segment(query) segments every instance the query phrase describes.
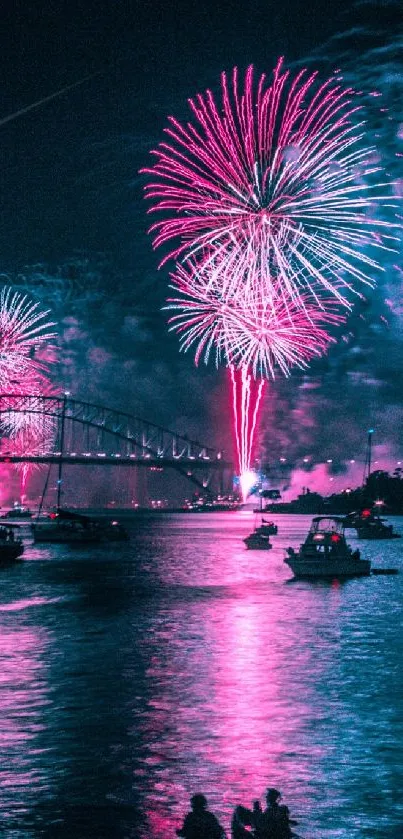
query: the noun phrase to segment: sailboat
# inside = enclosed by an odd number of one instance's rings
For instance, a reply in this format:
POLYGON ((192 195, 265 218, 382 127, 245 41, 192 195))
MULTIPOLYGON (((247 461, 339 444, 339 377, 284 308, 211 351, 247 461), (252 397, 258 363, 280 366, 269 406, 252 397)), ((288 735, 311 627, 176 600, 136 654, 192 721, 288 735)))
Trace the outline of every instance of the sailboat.
POLYGON ((129 539, 127 531, 117 521, 102 523, 86 515, 61 508, 62 478, 66 401, 68 394, 66 393, 63 400, 60 437, 60 448, 58 465, 57 498, 56 510, 41 518, 41 512, 48 485, 51 468, 50 464, 36 520, 31 525, 34 543, 87 544, 91 544, 109 541, 120 541, 129 539))
MULTIPOLYGON (((345 517, 344 524, 345 528, 352 528, 356 530, 358 538, 375 540, 400 538, 400 534, 394 531, 393 525, 388 523, 375 511, 378 504, 383 504, 379 501, 375 503, 374 508, 368 507, 349 514, 345 517)), ((367 450, 364 471, 364 482, 370 478, 371 472, 372 439, 373 429, 369 429, 368 434, 367 450)))
POLYGON ((272 548, 269 537, 272 535, 276 535, 278 531, 278 527, 273 521, 269 521, 263 518, 262 495, 260 495, 260 523, 255 525, 253 532, 243 540, 248 548, 251 549, 261 549, 266 550, 272 548))
POLYGON ((259 509, 254 511, 260 514, 260 525, 255 525, 255 529, 254 532, 268 536, 271 535, 277 535, 278 529, 277 525, 272 521, 267 520, 263 516, 263 497, 260 493, 260 505, 259 509))

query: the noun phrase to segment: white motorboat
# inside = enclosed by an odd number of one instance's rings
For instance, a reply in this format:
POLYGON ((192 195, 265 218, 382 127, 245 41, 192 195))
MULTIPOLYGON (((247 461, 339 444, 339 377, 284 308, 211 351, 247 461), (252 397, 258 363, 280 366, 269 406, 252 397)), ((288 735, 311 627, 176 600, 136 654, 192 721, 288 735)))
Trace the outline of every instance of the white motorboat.
POLYGON ((298 551, 291 548, 287 549, 288 556, 284 560, 297 578, 329 578, 367 576, 371 573, 371 565, 369 561, 361 558, 359 549, 353 551, 345 540, 344 529, 344 519, 340 517, 318 516, 313 519, 307 538, 298 551))

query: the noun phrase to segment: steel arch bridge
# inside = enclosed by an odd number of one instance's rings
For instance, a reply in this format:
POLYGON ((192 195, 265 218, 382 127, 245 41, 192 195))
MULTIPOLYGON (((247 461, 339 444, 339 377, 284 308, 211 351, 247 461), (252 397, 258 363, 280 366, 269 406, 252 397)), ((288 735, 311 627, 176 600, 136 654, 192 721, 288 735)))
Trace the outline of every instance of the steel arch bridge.
POLYGON ((0 430, 1 434, 0 463, 64 464, 129 466, 144 467, 155 470, 174 469, 204 490, 208 489, 213 475, 233 470, 233 464, 223 458, 222 452, 175 432, 125 412, 115 410, 76 399, 69 395, 51 396, 5 394, 0 396, 0 430))

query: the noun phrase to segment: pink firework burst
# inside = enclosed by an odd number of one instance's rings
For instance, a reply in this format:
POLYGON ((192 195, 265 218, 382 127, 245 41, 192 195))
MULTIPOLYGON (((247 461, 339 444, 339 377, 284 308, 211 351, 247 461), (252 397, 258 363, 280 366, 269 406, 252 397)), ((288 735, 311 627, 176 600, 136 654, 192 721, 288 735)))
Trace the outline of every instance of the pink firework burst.
MULTIPOLYGON (((53 451, 57 432, 57 419, 44 411, 43 396, 58 396, 61 390, 53 386, 44 376, 26 380, 25 385, 15 390, 14 396, 25 397, 23 406, 25 410, 15 410, 15 398, 11 395, 1 395, 0 429, 1 435, 1 442, 0 446, 2 454, 11 455, 39 455, 53 451)), ((21 462, 14 465, 21 478, 21 493, 25 493, 28 481, 32 473, 43 468, 41 464, 37 464, 30 462, 21 462)))
POLYGON ((265 286, 255 277, 252 283, 247 276, 235 295, 224 294, 216 261, 210 260, 208 271, 204 262, 202 271, 194 264, 180 265, 172 276, 173 288, 179 296, 169 299, 167 308, 177 312, 170 319, 170 328, 179 333, 181 350, 194 349, 196 365, 203 357, 206 363, 213 352, 217 366, 221 359, 230 367, 235 445, 242 492, 245 501, 250 487, 251 464, 260 408, 264 391, 265 379, 274 378, 278 372, 288 376, 292 367, 306 368, 310 360, 323 354, 334 339, 328 330, 345 319, 338 313, 334 298, 327 299, 313 298, 305 294, 300 296, 298 302, 291 297, 288 301, 275 285, 267 297, 265 286))
POLYGON ((52 415, 45 412, 42 397, 58 396, 61 388, 55 387, 45 376, 28 376, 25 381, 15 388, 13 394, 0 394, 1 400, 0 428, 3 434, 13 437, 18 434, 27 431, 38 439, 52 439, 54 434, 55 421, 52 415), (15 410, 15 396, 26 397, 24 406, 25 410, 15 410))
MULTIPOLYGON (((242 81, 236 68, 230 78, 223 72, 221 79, 221 101, 217 104, 210 90, 189 100, 193 119, 184 125, 172 117, 166 132, 169 139, 152 152, 156 159, 153 167, 142 170, 154 177, 145 188, 146 196, 153 202, 151 210, 165 215, 151 227, 155 247, 172 243, 173 247, 163 260, 204 256, 217 248, 236 253, 236 259, 242 262, 242 271, 251 266, 268 282, 281 280, 281 289, 289 296, 299 298, 301 287, 294 277, 303 268, 305 288, 323 286, 342 301, 354 287, 355 280, 373 285, 372 270, 379 267, 375 249, 393 247, 388 231, 391 223, 379 218, 379 205, 392 203, 378 182, 380 167, 373 148, 365 147, 363 122, 360 118, 360 106, 353 90, 342 86, 335 76, 320 84, 316 74, 302 70, 293 78, 280 59, 274 71, 271 84, 263 74, 255 80, 253 68, 249 67, 242 81)), ((234 281, 231 272, 227 282, 234 281)))
MULTIPOLYGON (((55 324, 48 321, 49 312, 43 310, 27 296, 14 291, 9 287, 4 287, 0 294, 0 392, 1 400, 0 429, 2 437, 1 446, 3 453, 11 451, 17 454, 38 454, 52 447, 55 433, 55 427, 53 418, 44 414, 40 397, 56 394, 56 390, 47 377, 56 358, 55 348, 52 342, 56 335, 52 328, 55 324), (16 411, 13 396, 29 396, 26 411, 16 411)), ((22 488, 25 489, 28 477, 34 467, 30 464, 22 463, 16 467, 21 474, 22 488)))
POLYGON ((326 328, 338 324, 345 319, 335 311, 334 299, 310 300, 306 295, 299 298, 299 305, 292 299, 287 301, 276 287, 278 293, 267 297, 260 283, 254 283, 253 293, 245 286, 232 297, 223 296, 219 276, 213 282, 209 274, 180 266, 172 277, 174 283, 172 288, 182 296, 168 299, 167 308, 178 311, 170 319, 171 329, 179 333, 181 350, 194 349, 196 365, 203 356, 206 363, 214 351, 217 366, 221 359, 228 365, 249 370, 256 377, 275 378, 277 370, 288 377, 292 366, 306 368, 313 357, 322 355, 334 339, 326 328))
MULTIPOLYGON (((23 457, 27 455, 35 456, 44 454, 52 451, 53 440, 38 436, 37 428, 30 428, 27 426, 22 430, 18 431, 15 435, 10 436, 7 441, 2 441, 1 449, 3 454, 18 456, 23 457)), ((21 494, 26 492, 28 480, 32 473, 38 471, 42 468, 41 464, 26 461, 15 464, 15 469, 19 473, 21 482, 21 494)))
POLYGON ((55 324, 48 321, 49 312, 41 310, 38 303, 33 303, 26 295, 22 295, 5 286, 0 292, 0 392, 5 393, 17 392, 26 379, 36 376, 40 376, 48 371, 49 366, 47 358, 43 356, 44 349, 57 334, 51 329, 55 324))

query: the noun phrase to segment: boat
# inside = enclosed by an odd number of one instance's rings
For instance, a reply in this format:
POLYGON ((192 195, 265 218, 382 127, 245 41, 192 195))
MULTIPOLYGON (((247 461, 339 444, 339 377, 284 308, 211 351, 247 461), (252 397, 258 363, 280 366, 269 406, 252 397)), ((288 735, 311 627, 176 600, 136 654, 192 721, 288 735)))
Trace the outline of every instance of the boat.
POLYGON ((29 508, 22 505, 16 505, 5 513, 2 517, 7 519, 14 518, 21 518, 23 519, 32 517, 32 513, 29 508))
MULTIPOLYGON (((355 528, 359 539, 368 539, 379 540, 397 538, 401 538, 401 534, 394 532, 393 524, 387 524, 383 518, 379 514, 377 510, 384 505, 384 502, 378 498, 374 503, 374 505, 349 514, 345 517, 345 527, 355 528)), ((366 479, 366 485, 368 486, 371 476, 372 448, 372 436, 375 430, 371 428, 368 432, 367 451, 366 456, 364 476, 366 479)))
POLYGON ((401 534, 394 531, 392 524, 386 524, 384 519, 378 516, 373 516, 372 518, 360 524, 356 525, 357 536, 361 539, 390 539, 401 538, 401 534))
POLYGON ((75 544, 123 541, 129 541, 129 535, 125 527, 117 521, 103 522, 86 515, 59 508, 57 511, 49 514, 45 517, 32 523, 31 527, 35 543, 48 542, 66 544, 75 544))
POLYGON ((31 526, 34 542, 38 544, 39 542, 69 544, 98 543, 104 540, 102 529, 96 521, 87 516, 66 510, 58 509, 56 511, 49 514, 42 519, 38 518, 31 526))
POLYGON ((376 539, 374 540, 386 539, 401 538, 401 534, 395 532, 392 524, 387 524, 383 518, 375 513, 370 509, 365 509, 360 512, 349 514, 345 519, 345 527, 352 528, 356 530, 358 538, 363 539, 376 539))
POLYGON ((261 525, 255 528, 255 532, 264 535, 277 535, 278 531, 277 525, 272 521, 268 521, 262 517, 261 521, 261 525))
POLYGON ((371 573, 371 562, 361 558, 359 550, 352 550, 346 541, 344 533, 344 517, 332 516, 315 516, 312 521, 311 526, 305 541, 296 552, 292 547, 287 549, 287 556, 284 561, 291 569, 296 578, 333 578, 367 576, 371 573))
POLYGON ((260 524, 256 524, 253 532, 244 539, 244 542, 248 548, 252 549, 267 550, 272 548, 269 537, 272 535, 276 535, 278 531, 277 525, 272 521, 268 521, 261 516, 260 520, 260 524))
POLYGON ((16 560, 24 553, 24 545, 19 533, 19 525, 11 524, 5 524, 1 523, 0 528, 0 565, 7 564, 16 560))
MULTIPOLYGON (((277 535, 278 529, 277 525, 272 521, 267 520, 263 516, 263 498, 261 493, 260 496, 260 508, 253 511, 260 514, 260 524, 255 524, 254 530, 244 541, 248 547, 255 547, 259 548, 259 546, 263 549, 267 549, 267 540, 270 535, 277 535)), ((269 548, 273 547, 269 542, 269 548)))
POLYGON ((248 549, 261 550, 268 550, 273 547, 270 542, 269 535, 262 533, 260 533, 255 530, 243 540, 246 545, 248 549))
POLYGON ((93 544, 103 542, 128 540, 129 536, 125 528, 116 521, 108 522, 101 522, 86 515, 67 510, 61 507, 64 433, 65 403, 64 398, 61 429, 60 450, 58 465, 57 496, 56 510, 41 518, 41 512, 49 481, 51 466, 50 464, 36 520, 31 525, 34 543, 85 544, 93 544))

